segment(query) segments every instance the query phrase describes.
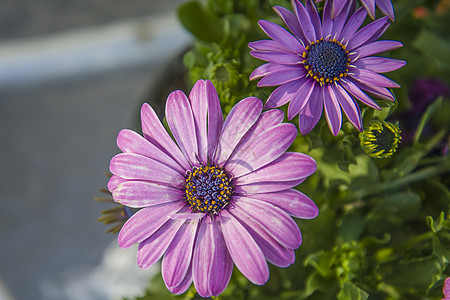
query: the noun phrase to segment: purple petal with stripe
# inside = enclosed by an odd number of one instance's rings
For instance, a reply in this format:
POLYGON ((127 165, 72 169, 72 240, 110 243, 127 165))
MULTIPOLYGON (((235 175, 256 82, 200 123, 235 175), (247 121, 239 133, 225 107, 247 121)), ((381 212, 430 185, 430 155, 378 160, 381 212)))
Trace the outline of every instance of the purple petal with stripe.
POLYGON ((180 228, 167 249, 167 250, 162 261, 161 270, 161 274, 167 287, 175 287, 180 285, 185 278, 190 268, 196 234, 198 226, 198 220, 188 220, 180 228))
POLYGON ((326 119, 331 132, 332 132, 335 137, 339 133, 342 123, 342 114, 340 106, 338 101, 334 93, 333 87, 330 85, 326 85, 323 89, 324 99, 324 107, 326 119))
POLYGON ((309 43, 311 42, 315 42, 317 39, 314 26, 312 23, 309 15, 308 12, 301 2, 297 0, 292 0, 291 2, 298 20, 301 26, 302 30, 303 33, 309 43))
POLYGON ((184 191, 170 187, 154 183, 139 181, 128 181, 120 184, 113 192, 113 197, 115 201, 129 207, 139 208, 161 204, 163 203, 176 201, 181 199, 185 195, 184 191))
POLYGON ((362 123, 361 114, 359 107, 347 92, 343 89, 341 85, 335 84, 334 88, 334 92, 338 101, 342 108, 347 118, 353 126, 359 130, 359 131, 363 131, 362 123))
POLYGON ((388 21, 384 23, 379 30, 370 37, 365 43, 366 44, 372 43, 373 42, 379 39, 385 32, 389 27, 390 26, 390 22, 388 21))
POLYGON ((375 0, 361 0, 362 5, 363 5, 368 12, 369 14, 372 19, 375 19, 375 0))
POLYGON ((192 112, 194 120, 195 128, 196 135, 198 144, 198 159, 203 165, 207 165, 207 152, 208 148, 207 143, 207 126, 208 104, 208 96, 209 96, 207 88, 208 88, 206 81, 202 80, 198 80, 193 87, 189 95, 190 106, 192 107, 192 112))
POLYGON ((297 180, 292 181, 276 182, 263 182, 255 183, 244 185, 238 185, 234 187, 234 191, 236 195, 245 195, 252 194, 267 193, 276 192, 288 189, 295 187, 303 182, 305 178, 297 180))
POLYGON ((258 82, 257 86, 259 87, 276 86, 297 80, 305 76, 306 74, 305 69, 302 67, 298 67, 294 68, 286 69, 285 70, 274 72, 267 75, 258 82))
POLYGON ((383 87, 394 88, 398 88, 401 86, 389 78, 388 78, 375 72, 365 69, 361 69, 357 68, 351 71, 356 75, 352 76, 352 78, 358 81, 362 82, 366 84, 378 86, 383 87))
POLYGON ((144 137, 149 141, 171 157, 176 161, 186 170, 190 169, 190 166, 183 154, 164 128, 156 114, 151 106, 146 103, 144 103, 141 109, 141 117, 142 129, 144 137))
POLYGON ((299 127, 302 134, 305 135, 309 133, 315 126, 319 120, 321 116, 323 108, 323 88, 316 84, 315 83, 314 89, 311 94, 311 96, 309 100, 302 111, 300 112, 299 117, 299 127))
POLYGON ((293 96, 288 108, 288 119, 290 120, 296 116, 305 106, 310 98, 310 97, 315 85, 313 81, 309 79, 306 79, 304 83, 297 91, 293 96))
POLYGON ((177 186, 184 182, 184 178, 180 173, 165 165, 150 158, 136 154, 130 153, 122 153, 112 157, 110 164, 110 171, 114 174, 126 179, 147 180, 153 182, 162 183, 173 186, 177 186))
POLYGON ((289 52, 290 50, 282 46, 277 42, 273 40, 261 40, 257 41, 251 42, 248 45, 250 49, 255 50, 266 51, 285 52, 289 52))
POLYGON ((301 28, 301 26, 296 16, 289 10, 283 7, 279 6, 274 6, 273 8, 274 10, 284 22, 292 33, 301 41, 306 41, 306 39, 301 28))
POLYGON ((188 99, 182 91, 178 90, 169 94, 166 104, 166 116, 167 122, 172 133, 180 148, 187 159, 192 165, 198 165, 198 141, 196 135, 196 131, 192 109, 188 99))
POLYGON ((221 165, 226 162, 232 152, 245 133, 250 129, 260 116, 262 109, 262 104, 261 100, 255 97, 249 97, 242 100, 232 108, 224 123, 222 133, 217 146, 215 156, 214 163, 217 165, 221 165))
POLYGON ((205 297, 217 296, 225 290, 230 280, 233 268, 233 261, 227 249, 219 223, 216 219, 213 221, 208 217, 203 219, 199 227, 194 250, 192 266, 193 278, 195 287, 200 296, 205 297))
POLYGON ((180 174, 184 174, 186 170, 185 170, 171 157, 159 148, 137 133, 131 130, 125 129, 119 132, 117 139, 117 144, 120 149, 125 153, 133 153, 148 157, 160 162, 173 169, 178 171, 180 174))
POLYGON ((293 36, 283 28, 275 23, 264 20, 260 20, 258 23, 259 25, 266 34, 275 41, 292 52, 295 53, 301 53, 305 51, 305 47, 293 36))
POLYGON ((301 67, 297 66, 283 65, 272 63, 266 63, 256 68, 252 73, 249 78, 252 80, 258 79, 270 74, 282 71, 286 71, 295 70, 301 67))
POLYGON ((406 64, 406 61, 395 59, 380 57, 366 57, 358 60, 353 64, 360 69, 363 68, 374 72, 381 73, 390 72, 398 69, 402 67, 406 64))
POLYGON ((349 1, 340 1, 344 7, 340 7, 342 8, 342 13, 336 14, 333 12, 334 8, 333 7, 339 1, 340 0, 332 1, 332 3, 332 13, 335 18, 333 21, 333 28, 331 32, 333 36, 333 38, 339 38, 345 25, 346 25, 347 18, 349 14, 350 7, 349 6, 349 1))
POLYGON ((338 84, 340 84, 349 94, 353 96, 357 99, 370 107, 375 108, 373 109, 381 110, 380 106, 373 100, 367 95, 357 86, 351 81, 345 79, 341 79, 338 84))
POLYGON ((364 45, 360 47, 355 50, 356 54, 359 58, 361 58, 384 52, 393 50, 399 48, 403 46, 403 44, 397 41, 383 40, 379 41, 376 41, 369 44, 364 45))
POLYGON ((344 41, 344 44, 350 41, 352 37, 358 29, 361 26, 367 15, 367 13, 365 9, 361 7, 354 13, 346 23, 345 27, 344 28, 340 35, 339 40, 344 41))
POLYGON ((236 150, 227 162, 224 167, 236 177, 244 175, 250 172, 254 171, 280 157, 285 152, 295 139, 297 131, 294 125, 289 123, 285 123, 276 125, 268 129, 250 141, 247 146, 236 150))
POLYGON ((263 109, 269 109, 281 106, 292 100, 294 95, 299 89, 303 84, 306 78, 303 78, 296 81, 281 85, 274 90, 269 97, 263 109))
POLYGON ((124 225, 119 233, 118 239, 118 243, 121 248, 127 248, 138 242, 141 242, 149 237, 154 233, 165 223, 169 220, 167 216, 182 209, 185 204, 180 201, 163 204, 141 209, 134 214, 124 225))
POLYGON ((208 134, 207 138, 208 142, 208 160, 212 161, 222 130, 223 124, 223 114, 221 108, 220 103, 217 92, 213 84, 208 80, 206 80, 206 90, 208 102, 208 134))
POLYGON ((220 224, 228 250, 236 266, 244 276, 256 285, 262 285, 266 283, 269 277, 269 269, 267 263, 261 250, 252 237, 244 227, 226 210, 222 210, 220 217, 220 224))
POLYGON ((370 23, 356 32, 350 40, 347 46, 347 48, 350 52, 354 49, 364 44, 371 38, 381 29, 385 26, 385 24, 389 22, 387 16, 382 18, 374 21, 370 23))
MULTIPOLYGON (((336 0, 332 1, 332 13, 333 17, 335 17, 339 15, 346 15, 343 13, 344 14, 339 14, 342 12, 345 5, 345 4, 350 1, 342 0, 336 0)), ((328 0, 327 2, 329 2, 328 0)))
POLYGON ((171 292, 178 295, 181 294, 185 293, 186 291, 190 286, 193 280, 192 279, 192 267, 190 266, 184 278, 181 283, 177 286, 173 287, 170 287, 166 286, 170 292, 171 292))
POLYGON ((287 248, 294 249, 298 248, 301 244, 301 234, 297 224, 295 222, 287 213, 275 206, 267 202, 257 201, 244 197, 239 197, 233 204, 234 209, 230 209, 230 213, 244 220, 245 223, 255 230, 258 226, 261 226, 263 230, 270 234, 275 240, 287 248))
POLYGON ((259 51, 253 50, 249 52, 255 58, 270 62, 279 64, 296 65, 300 64, 303 60, 299 55, 288 52, 263 51, 259 51))
POLYGON ((303 219, 311 219, 317 217, 319 211, 317 207, 313 201, 308 197, 299 191, 294 189, 290 189, 271 193, 249 194, 245 196, 248 198, 255 199, 261 201, 267 202, 278 207, 286 212, 292 216, 303 219))
POLYGON ((181 226, 186 220, 175 220, 169 219, 165 224, 160 227, 157 231, 148 238, 140 243, 137 253, 137 260, 139 267, 144 268, 148 268, 154 265, 161 258, 181 226))
POLYGON ((116 175, 113 175, 109 180, 107 184, 107 186, 108 190, 112 193, 117 187, 121 183, 129 181, 130 180, 128 180, 116 175))
POLYGON ((235 185, 242 185, 259 182, 282 181, 291 181, 304 178, 314 173, 317 168, 316 163, 311 157, 301 153, 291 152, 287 152, 274 161, 256 171, 250 173, 235 179, 235 185))
POLYGON ((393 6, 391 0, 377 0, 376 3, 376 4, 382 13, 387 16, 392 20, 390 21, 395 21, 395 18, 393 6))
POLYGON ((351 81, 362 90, 363 90, 381 99, 388 101, 395 101, 395 100, 394 96, 390 93, 388 89, 383 87, 379 87, 371 85, 370 86, 358 81, 354 80, 351 81))
POLYGON ((330 1, 326 1, 324 7, 322 22, 322 37, 326 37, 332 33, 333 25, 331 6, 330 1))
POLYGON ((315 30, 315 33, 316 39, 321 39, 319 38, 323 37, 322 32, 322 24, 316 6, 312 0, 306 0, 306 9, 311 20, 311 22, 315 30))

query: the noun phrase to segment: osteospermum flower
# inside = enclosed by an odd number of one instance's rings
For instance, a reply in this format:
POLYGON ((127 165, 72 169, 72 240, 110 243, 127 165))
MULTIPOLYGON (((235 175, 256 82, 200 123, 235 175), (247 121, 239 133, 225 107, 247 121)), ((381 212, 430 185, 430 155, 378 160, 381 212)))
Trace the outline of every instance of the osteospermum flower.
MULTIPOLYGON (((378 8, 384 15, 389 17, 393 22, 395 19, 393 6, 390 0, 360 0, 362 5, 367 11, 373 20, 375 17, 375 6, 379 7, 378 8)), ((332 2, 331 4, 332 16, 334 17, 340 13, 347 2, 353 1, 355 0, 326 0, 332 2)), ((316 3, 323 1, 321 0, 316 0, 316 3)))
POLYGON ((400 134, 401 132, 398 126, 392 123, 379 120, 373 120, 369 126, 363 132, 359 134, 361 146, 366 153, 370 156, 376 158, 390 158, 395 153, 402 138, 401 138, 400 134))
POLYGON ((280 110, 272 110, 262 113, 262 102, 258 98, 250 97, 242 100, 232 109, 224 122, 217 93, 211 82, 200 80, 194 86, 188 97, 180 90, 170 93, 166 105, 166 119, 175 141, 169 136, 151 107, 147 104, 142 105, 141 114, 143 137, 130 130, 122 130, 118 135, 117 144, 124 153, 118 154, 111 160, 110 169, 113 175, 108 184, 115 201, 124 205, 140 209, 123 226, 118 237, 118 244, 125 249, 138 242, 137 262, 140 267, 149 268, 162 257, 162 276, 167 287, 173 293, 182 294, 193 282, 198 293, 204 297, 218 295, 227 287, 234 264, 253 284, 262 285, 268 280, 269 272, 267 261, 277 266, 286 267, 295 261, 294 249, 300 246, 302 240, 299 228, 291 216, 308 219, 317 216, 318 210, 315 204, 305 195, 293 188, 316 170, 316 162, 310 157, 301 153, 285 152, 297 136, 295 125, 282 122, 284 116, 280 110))
POLYGON ((404 61, 380 57, 373 57, 372 55, 401 47, 402 43, 395 41, 376 41, 390 25, 387 16, 379 19, 358 30, 367 15, 363 7, 354 12, 352 6, 348 3, 344 6, 343 10, 335 19, 331 19, 331 9, 328 1, 325 5, 322 21, 312 0, 306 0, 306 8, 297 0, 292 0, 295 14, 283 7, 275 6, 275 10, 283 20, 292 33, 269 21, 260 20, 259 25, 272 40, 262 40, 250 43, 250 55, 269 62, 253 70, 250 80, 259 79, 258 86, 278 86, 268 98, 265 108, 279 107, 289 102, 288 113, 289 120, 299 114, 299 127, 302 134, 307 134, 315 127, 324 110, 329 127, 333 134, 337 135, 341 127, 343 110, 349 121, 362 132, 362 125, 360 109, 355 99, 375 109, 381 109, 379 105, 364 92, 367 92, 381 99, 395 101, 388 88, 400 87, 397 83, 379 74, 395 70, 405 65, 404 61))

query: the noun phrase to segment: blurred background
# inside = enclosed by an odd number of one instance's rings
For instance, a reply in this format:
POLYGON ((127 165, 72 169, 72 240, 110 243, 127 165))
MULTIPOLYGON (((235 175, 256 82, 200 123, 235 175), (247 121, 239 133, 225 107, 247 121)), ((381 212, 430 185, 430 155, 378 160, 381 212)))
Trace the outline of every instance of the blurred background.
POLYGON ((146 99, 147 92, 157 85, 157 78, 165 73, 165 66, 190 43, 191 38, 181 27, 176 18, 175 8, 182 0, 72 0, 1 0, 0 5, 0 187, 1 191, 0 228, 0 300, 49 299, 117 299, 123 296, 135 296, 141 293, 153 270, 138 270, 136 263, 136 249, 120 249, 116 243, 116 235, 105 234, 107 227, 96 221, 102 210, 110 208, 107 204, 92 201, 94 196, 102 196, 98 189, 106 186, 109 159, 119 151, 114 142, 119 130, 134 125, 137 109, 144 102, 160 101, 165 99, 146 99))

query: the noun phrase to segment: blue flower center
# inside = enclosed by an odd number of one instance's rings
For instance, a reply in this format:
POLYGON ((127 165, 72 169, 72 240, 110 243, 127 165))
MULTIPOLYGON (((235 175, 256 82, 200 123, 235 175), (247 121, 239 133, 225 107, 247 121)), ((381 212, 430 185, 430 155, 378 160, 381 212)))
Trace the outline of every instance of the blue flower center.
POLYGON ((306 47, 306 51, 302 55, 305 68, 308 72, 308 75, 321 84, 330 83, 337 81, 341 78, 348 75, 348 67, 351 61, 348 56, 348 52, 343 44, 335 39, 331 40, 324 40, 323 38, 312 43, 306 47))
POLYGON ((186 201, 191 207, 194 212, 205 212, 213 214, 217 214, 221 210, 229 203, 233 194, 233 189, 230 178, 224 170, 218 167, 212 166, 203 166, 199 167, 194 167, 192 171, 188 171, 186 175, 185 187, 186 201))

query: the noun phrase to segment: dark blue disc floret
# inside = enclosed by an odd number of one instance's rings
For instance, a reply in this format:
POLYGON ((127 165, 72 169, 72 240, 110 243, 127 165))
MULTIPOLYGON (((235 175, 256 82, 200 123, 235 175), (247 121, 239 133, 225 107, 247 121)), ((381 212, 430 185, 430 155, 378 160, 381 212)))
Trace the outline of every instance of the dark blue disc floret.
POLYGON ((230 201, 233 193, 233 189, 230 177, 228 175, 223 169, 213 166, 202 166, 200 167, 194 167, 192 171, 188 171, 186 175, 185 187, 186 201, 191 207, 193 212, 206 212, 216 214, 227 205, 230 201))
POLYGON ((306 47, 306 51, 302 53, 303 61, 305 68, 308 72, 308 75, 321 84, 331 83, 339 80, 339 79, 348 75, 348 69, 351 60, 348 56, 348 52, 343 44, 335 39, 329 40, 322 39, 312 43, 306 47))

